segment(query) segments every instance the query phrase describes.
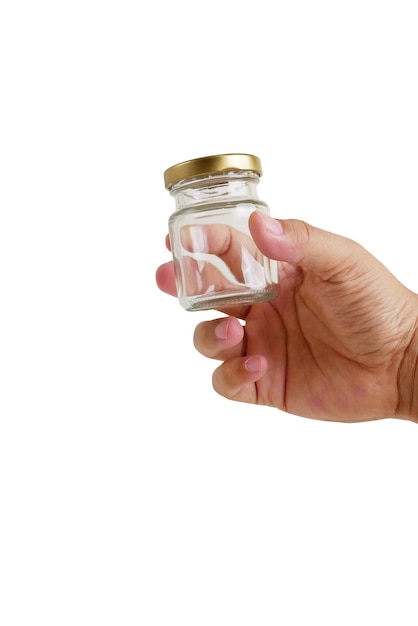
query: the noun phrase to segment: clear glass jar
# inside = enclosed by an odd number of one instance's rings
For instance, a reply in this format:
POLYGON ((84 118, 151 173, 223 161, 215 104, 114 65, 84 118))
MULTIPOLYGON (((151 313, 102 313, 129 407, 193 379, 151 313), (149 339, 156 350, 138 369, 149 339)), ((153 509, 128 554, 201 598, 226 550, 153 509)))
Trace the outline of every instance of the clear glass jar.
POLYGON ((195 159, 177 164, 164 171, 165 186, 175 200, 175 211, 169 219, 169 235, 174 264, 179 302, 188 311, 212 309, 271 300, 279 294, 279 283, 278 264, 261 254, 251 236, 248 223, 249 217, 256 209, 269 214, 269 207, 257 197, 257 185, 262 174, 261 162, 257 156, 246 154, 224 154, 195 159))

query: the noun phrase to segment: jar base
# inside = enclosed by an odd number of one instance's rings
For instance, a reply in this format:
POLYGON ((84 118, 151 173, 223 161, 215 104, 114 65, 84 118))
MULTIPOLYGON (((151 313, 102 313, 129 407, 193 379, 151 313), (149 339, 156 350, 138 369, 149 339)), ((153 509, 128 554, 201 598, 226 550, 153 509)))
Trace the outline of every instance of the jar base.
POLYGON ((239 305, 248 305, 270 301, 276 298, 280 292, 280 288, 278 284, 276 286, 261 290, 248 293, 248 291, 238 292, 233 293, 229 292, 223 294, 218 292, 212 295, 206 294, 189 298, 180 299, 180 304, 188 311, 199 311, 215 309, 224 309, 228 307, 233 307, 239 305))

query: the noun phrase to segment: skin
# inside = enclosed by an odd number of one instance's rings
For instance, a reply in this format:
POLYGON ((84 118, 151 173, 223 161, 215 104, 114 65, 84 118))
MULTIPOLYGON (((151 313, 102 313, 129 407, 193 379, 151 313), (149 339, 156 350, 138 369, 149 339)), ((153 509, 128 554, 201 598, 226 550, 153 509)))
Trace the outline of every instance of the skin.
MULTIPOLYGON (((222 362, 213 372, 213 387, 220 394, 232 400, 270 406, 297 415, 324 420, 355 422, 386 418, 399 418, 418 422, 418 380, 417 367, 418 345, 418 296, 403 285, 370 253, 354 241, 325 231, 298 220, 276 220, 257 211, 250 216, 250 231, 258 248, 265 255, 280 262, 281 294, 272 302, 224 310, 221 318, 198 323, 194 335, 194 346, 204 356, 222 362)), ((173 264, 169 262, 160 266, 156 274, 157 286, 174 297, 176 292, 173 264)))

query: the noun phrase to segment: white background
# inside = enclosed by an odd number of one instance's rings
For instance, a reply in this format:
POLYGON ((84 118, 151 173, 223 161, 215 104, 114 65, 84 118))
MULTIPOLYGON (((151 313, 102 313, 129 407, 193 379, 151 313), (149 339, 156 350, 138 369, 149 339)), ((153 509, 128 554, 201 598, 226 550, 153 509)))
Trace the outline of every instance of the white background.
POLYGON ((1 625, 221 626, 417 624, 418 620, 418 430, 415 424, 393 420, 355 425, 316 422, 269 409, 230 402, 215 394, 210 383, 214 364, 195 352, 191 339, 196 322, 213 314, 189 313, 155 287, 156 266, 170 258, 163 242, 174 203, 163 186, 163 170, 181 160, 221 152, 247 151, 260 156, 265 171, 258 190, 276 217, 296 217, 360 241, 410 288, 418 292, 415 220, 418 204, 418 22, 414 1, 269 1, 156 2, 74 0, 70 2, 2 0, 0 11, 0 619, 1 625))

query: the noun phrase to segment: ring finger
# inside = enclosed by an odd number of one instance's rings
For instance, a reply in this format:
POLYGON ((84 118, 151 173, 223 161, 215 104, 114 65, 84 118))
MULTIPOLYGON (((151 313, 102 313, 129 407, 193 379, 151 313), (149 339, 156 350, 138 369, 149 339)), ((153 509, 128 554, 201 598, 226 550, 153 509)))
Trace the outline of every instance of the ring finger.
POLYGON ((196 327, 194 334, 194 346, 200 353, 207 357, 223 361, 236 358, 245 354, 245 330, 236 317, 225 317, 220 319, 201 322, 196 327))

